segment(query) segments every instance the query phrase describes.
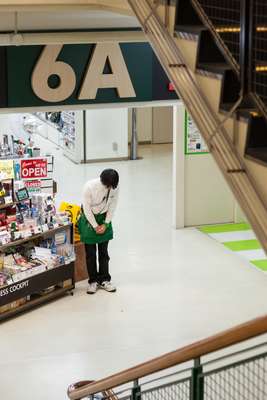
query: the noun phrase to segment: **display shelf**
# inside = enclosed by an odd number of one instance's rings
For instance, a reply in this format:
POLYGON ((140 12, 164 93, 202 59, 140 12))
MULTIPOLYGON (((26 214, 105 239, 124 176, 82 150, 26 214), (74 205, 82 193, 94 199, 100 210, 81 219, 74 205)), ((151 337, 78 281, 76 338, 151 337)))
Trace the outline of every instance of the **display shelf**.
POLYGON ((28 200, 18 201, 14 201, 10 203, 7 203, 0 205, 0 210, 3 209, 10 207, 26 202, 26 201, 30 201, 30 199, 26 199, 28 200))
POLYGON ((38 296, 38 297, 34 299, 29 301, 23 305, 22 305, 17 308, 9 310, 4 313, 0 314, 0 322, 31 309, 60 297, 62 297, 64 294, 69 293, 74 289, 74 286, 71 286, 67 288, 58 288, 56 289, 52 292, 46 295, 42 296, 38 296))
POLYGON ((3 209, 8 208, 6 207, 11 207, 18 204, 18 202, 11 202, 13 203, 8 203, 7 205, 7 203, 0 205, 0 210, 3 209))
MULTIPOLYGON (((22 278, 16 281, 13 280, 13 282, 8 284, 8 285, 1 287, 0 290, 1 290, 8 287, 9 286, 14 284, 18 284, 23 281, 27 279, 30 279, 36 276, 47 272, 48 271, 54 270, 58 268, 63 268, 61 267, 69 265, 74 262, 75 262, 75 259, 71 258, 73 259, 68 260, 70 261, 63 264, 61 264, 49 269, 47 269, 44 271, 33 273, 30 275, 22 278)), ((38 267, 39 266, 31 268, 34 270, 35 268, 38 269, 38 267)))
POLYGON ((50 300, 71 291, 75 288, 74 279, 74 261, 72 263, 55 268, 19 282, 12 284, 0 289, 1 296, 0 299, 0 307, 4 307, 24 298, 30 297, 30 300, 23 304, 15 308, 11 308, 4 312, 0 313, 0 321, 4 320, 50 300), (41 291, 52 286, 57 287, 52 292, 45 294, 40 294, 41 291), (64 283, 70 281, 70 283, 65 287, 61 287, 64 283))
POLYGON ((49 235, 57 232, 67 227, 71 227, 72 225, 73 224, 69 224, 67 225, 63 225, 53 229, 50 229, 46 231, 29 237, 24 239, 21 239, 7 243, 7 244, 0 246, 0 253, 6 250, 11 247, 18 246, 25 243, 30 241, 35 240, 42 237, 49 236, 49 235))

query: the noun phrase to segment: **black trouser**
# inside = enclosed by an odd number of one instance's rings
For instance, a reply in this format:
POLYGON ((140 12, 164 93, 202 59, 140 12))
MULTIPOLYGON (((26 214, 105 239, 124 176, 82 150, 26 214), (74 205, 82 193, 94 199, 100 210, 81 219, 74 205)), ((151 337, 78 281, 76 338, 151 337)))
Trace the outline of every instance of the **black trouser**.
POLYGON ((110 281, 111 277, 109 273, 109 262, 110 258, 108 252, 108 247, 109 241, 105 241, 107 242, 96 244, 85 244, 87 264, 87 267, 89 279, 89 283, 97 282, 101 284, 105 281, 110 281), (97 246, 98 248, 98 257, 99 271, 97 271, 97 246))

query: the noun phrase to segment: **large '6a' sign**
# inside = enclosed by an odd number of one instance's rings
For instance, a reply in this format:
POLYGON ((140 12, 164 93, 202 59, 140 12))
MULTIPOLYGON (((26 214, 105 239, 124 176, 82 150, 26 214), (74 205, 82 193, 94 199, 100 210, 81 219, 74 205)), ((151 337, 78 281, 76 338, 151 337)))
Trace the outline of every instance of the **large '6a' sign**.
MULTIPOLYGON (((98 43, 95 47, 87 67, 87 69, 79 88, 78 96, 78 100, 92 100, 96 99, 98 89, 113 88, 117 90, 117 93, 120 98, 135 98, 136 94, 125 62, 120 47, 118 43, 98 43), (111 73, 103 73, 107 62, 109 63, 111 73)), ((45 102, 54 103, 62 102, 68 99, 73 93, 77 85, 75 72, 72 66, 63 61, 58 61, 57 59, 64 45, 49 45, 44 48, 33 71, 31 81, 32 89, 36 96, 45 102), (49 79, 54 76, 58 76, 58 85, 52 87, 49 83, 49 79)))

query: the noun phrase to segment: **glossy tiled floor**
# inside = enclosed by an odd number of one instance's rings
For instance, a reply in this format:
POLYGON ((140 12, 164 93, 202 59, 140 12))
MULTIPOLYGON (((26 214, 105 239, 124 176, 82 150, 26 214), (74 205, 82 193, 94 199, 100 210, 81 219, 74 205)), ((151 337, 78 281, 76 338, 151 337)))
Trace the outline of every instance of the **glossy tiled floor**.
MULTIPOLYGON (((173 230, 171 224, 171 147, 165 146, 144 147, 142 151, 143 159, 135 162, 120 162, 107 165, 119 169, 121 177, 121 198, 115 221, 116 238, 111 244, 111 269, 114 281, 118 286, 118 292, 114 294, 99 292, 93 296, 85 295, 86 283, 79 284, 74 297, 67 297, 2 324, 0 328, 1 355, 0 360, 0 386, 1 400, 66 400, 66 389, 69 383, 83 379, 97 379, 146 360, 267 312, 266 291, 267 277, 211 239, 195 229, 173 230)), ((80 192, 82 184, 99 173, 107 164, 77 166, 61 156, 60 151, 53 150, 56 155, 56 174, 60 190, 59 199, 80 202, 80 192)))

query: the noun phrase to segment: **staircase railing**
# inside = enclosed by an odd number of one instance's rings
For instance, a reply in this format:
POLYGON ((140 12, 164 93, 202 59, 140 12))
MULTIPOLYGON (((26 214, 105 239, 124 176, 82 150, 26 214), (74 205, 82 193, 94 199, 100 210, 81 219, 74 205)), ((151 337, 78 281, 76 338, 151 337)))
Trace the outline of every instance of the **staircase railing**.
POLYGON ((241 33, 241 12, 243 0, 228 0, 226 4, 224 1, 204 0, 190 0, 204 25, 209 29, 222 52, 235 72, 239 75, 240 69, 240 50, 242 46, 240 46, 241 38, 240 31, 241 33))
POLYGON ((213 35, 214 39, 224 55, 229 64, 237 74, 239 76, 243 93, 250 95, 254 102, 256 108, 264 115, 267 121, 267 2, 264 0, 230 0, 226 1, 202 0, 191 0, 191 2, 204 25, 208 28, 213 35))
POLYGON ((192 344, 132 368, 95 382, 81 382, 71 385, 68 390, 69 399, 76 400, 87 398, 94 398, 94 394, 101 393, 105 399, 116 400, 149 400, 153 399, 162 400, 261 400, 267 399, 267 347, 266 336, 259 337, 267 332, 267 315, 192 344))
POLYGON ((132 8, 139 20, 153 48, 166 72, 173 84, 176 91, 185 103, 186 107, 194 120, 221 170, 240 205, 246 215, 265 251, 267 251, 267 211, 254 185, 254 181, 250 176, 244 165, 243 161, 238 154, 237 150, 228 135, 219 117, 214 113, 205 95, 200 88, 193 73, 188 66, 176 43, 174 38, 164 25, 155 8, 148 0, 128 0, 132 8))
POLYGON ((252 45, 251 54, 251 68, 252 72, 251 77, 251 90, 255 95, 255 99, 260 109, 267 120, 267 2, 263 0, 254 0, 252 3, 251 16, 252 30, 251 47, 252 45))

